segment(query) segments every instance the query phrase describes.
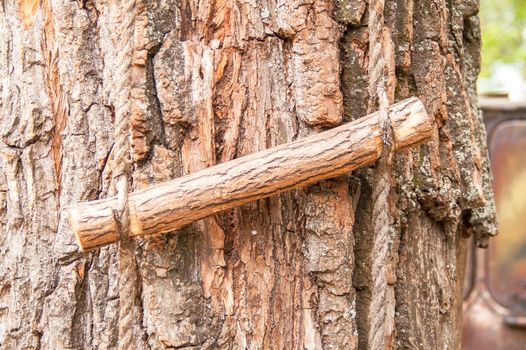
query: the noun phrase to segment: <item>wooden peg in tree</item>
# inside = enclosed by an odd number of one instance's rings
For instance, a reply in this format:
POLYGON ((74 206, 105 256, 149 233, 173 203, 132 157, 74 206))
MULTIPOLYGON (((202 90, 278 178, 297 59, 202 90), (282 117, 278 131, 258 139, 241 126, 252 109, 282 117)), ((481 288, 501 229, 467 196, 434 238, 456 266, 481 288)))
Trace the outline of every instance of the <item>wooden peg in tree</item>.
MULTIPOLYGON (((323 132, 213 166, 206 169, 129 194, 129 236, 141 236, 166 233, 215 213, 296 188, 305 186, 346 173, 360 167, 374 163, 380 156, 383 145, 378 112, 360 119, 323 132)), ((68 209, 70 223, 80 247, 84 251, 120 241, 119 228, 120 224, 116 215, 117 197, 80 203, 68 209)), ((388 113, 392 126, 395 151, 419 144, 429 139, 432 133, 432 122, 419 98, 411 98, 390 106, 388 113)))

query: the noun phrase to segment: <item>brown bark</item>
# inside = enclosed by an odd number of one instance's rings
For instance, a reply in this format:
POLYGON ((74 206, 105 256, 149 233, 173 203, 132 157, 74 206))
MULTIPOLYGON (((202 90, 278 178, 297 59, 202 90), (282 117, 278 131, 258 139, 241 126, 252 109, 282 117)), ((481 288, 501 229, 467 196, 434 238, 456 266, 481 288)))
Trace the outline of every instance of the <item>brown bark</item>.
MULTIPOLYGON (((78 201, 107 198, 113 188, 115 107, 122 89, 129 91, 130 138, 133 167, 131 190, 135 191, 306 136, 364 116, 369 102, 367 3, 363 0, 251 1, 224 0, 208 1, 126 1, 136 11, 123 11, 123 1, 67 1, 5 0, 0 7, 0 68, 2 72, 0 138, 0 349, 113 349, 117 348, 119 301, 127 296, 118 296, 117 247, 109 246, 84 254, 79 251, 62 209, 78 201), (132 26, 133 38, 124 38, 123 23, 132 26), (124 53, 134 52, 129 68, 124 53)), ((143 348, 234 349, 369 349, 368 335, 375 318, 370 311, 371 289, 378 277, 372 274, 372 168, 367 168, 304 189, 280 194, 204 219, 161 237, 138 239, 135 255, 138 275, 134 281, 140 315, 132 332, 143 348)), ((397 181, 390 198, 397 209, 384 278, 394 293, 395 313, 384 321, 392 323, 395 348, 454 348, 459 346, 460 305, 465 233, 473 232, 481 246, 495 230, 483 128, 477 106, 475 90, 480 41, 476 1, 389 0, 386 4, 385 19, 395 56, 386 68, 399 101, 412 96, 419 97, 434 120, 432 143, 397 154, 393 178, 397 181)))
MULTIPOLYGON (((138 236, 168 233, 190 223, 222 211, 298 188, 339 176, 365 165, 370 165, 380 157, 383 142, 378 120, 378 112, 355 121, 324 132, 242 157, 129 194, 127 207, 130 222, 127 236, 138 236)), ((80 247, 84 251, 117 242, 120 238, 119 228, 123 226, 114 214, 118 207, 118 196, 105 199, 82 203, 68 209, 69 221, 80 247)), ((431 121, 419 99, 412 98, 391 106, 388 113, 392 126, 394 151, 417 145, 431 138, 431 121)))

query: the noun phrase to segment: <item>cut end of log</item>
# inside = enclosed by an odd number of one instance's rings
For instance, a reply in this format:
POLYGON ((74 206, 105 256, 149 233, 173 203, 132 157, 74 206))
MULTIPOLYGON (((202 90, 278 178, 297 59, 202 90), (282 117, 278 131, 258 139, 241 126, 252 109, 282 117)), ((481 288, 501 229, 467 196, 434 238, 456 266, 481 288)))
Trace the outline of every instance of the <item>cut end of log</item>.
POLYGON ((69 224, 71 228, 73 231, 75 239, 81 251, 84 252, 86 251, 84 247, 85 245, 82 239, 83 237, 80 229, 78 223, 77 218, 79 217, 77 208, 73 207, 70 207, 66 209, 66 210, 68 214, 68 218, 69 224))
POLYGON ((429 117, 421 100, 416 97, 412 97, 393 105, 389 109, 389 114, 393 131, 393 133, 395 148, 398 151, 409 147, 413 147, 429 139, 432 134, 432 118, 429 117))
MULTIPOLYGON (((128 204, 130 219, 129 236, 161 234, 173 231, 192 222, 225 210, 296 188, 307 186, 316 182, 344 174, 357 168, 374 163, 380 156, 383 144, 378 120, 380 113, 373 113, 363 118, 311 136, 239 158, 130 194, 128 204)), ((81 250, 86 251, 120 241, 119 220, 116 214, 117 197, 81 203, 68 209, 69 222, 81 250)), ((421 101, 417 98, 410 98, 389 107, 388 115, 393 129, 394 149, 399 150, 417 145, 431 138, 433 129, 432 120, 427 114, 421 101)))
POLYGON ((118 242, 120 239, 118 228, 118 223, 114 214, 114 210, 111 206, 114 201, 110 198, 102 200, 79 203, 66 209, 68 214, 68 221, 81 251, 84 252, 110 244, 118 242))

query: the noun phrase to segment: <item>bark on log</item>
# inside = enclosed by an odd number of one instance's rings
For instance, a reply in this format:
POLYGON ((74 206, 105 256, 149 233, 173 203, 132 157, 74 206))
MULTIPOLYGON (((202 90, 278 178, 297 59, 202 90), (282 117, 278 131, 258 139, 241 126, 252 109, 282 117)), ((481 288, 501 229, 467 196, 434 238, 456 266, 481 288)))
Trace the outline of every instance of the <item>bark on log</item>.
MULTIPOLYGON (((129 200, 130 236, 139 236, 166 233, 223 210, 236 207, 246 203, 337 176, 374 162, 379 158, 382 148, 382 137, 378 122, 378 113, 374 113, 361 119, 330 130, 230 161, 130 194, 129 200)), ((70 223, 81 249, 85 251, 116 242, 120 239, 118 216, 113 214, 117 207, 117 197, 81 203, 68 209, 70 223)), ((432 125, 419 98, 409 98, 390 107, 389 112, 393 128, 394 148, 398 150, 421 143, 432 136, 432 125)))

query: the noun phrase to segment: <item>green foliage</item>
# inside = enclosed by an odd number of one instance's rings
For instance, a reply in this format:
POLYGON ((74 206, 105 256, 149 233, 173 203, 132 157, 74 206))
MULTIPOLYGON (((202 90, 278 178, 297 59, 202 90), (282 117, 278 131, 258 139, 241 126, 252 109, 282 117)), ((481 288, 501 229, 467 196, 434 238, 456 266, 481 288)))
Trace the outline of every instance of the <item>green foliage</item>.
POLYGON ((493 72, 493 68, 496 63, 514 64, 522 71, 524 76, 526 73, 526 0, 481 0, 480 7, 480 12, 482 32, 482 66, 481 77, 490 77, 493 72))

